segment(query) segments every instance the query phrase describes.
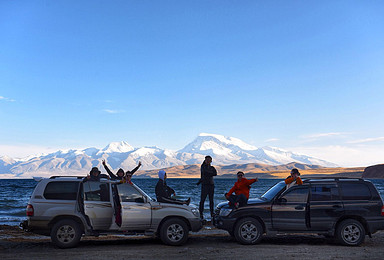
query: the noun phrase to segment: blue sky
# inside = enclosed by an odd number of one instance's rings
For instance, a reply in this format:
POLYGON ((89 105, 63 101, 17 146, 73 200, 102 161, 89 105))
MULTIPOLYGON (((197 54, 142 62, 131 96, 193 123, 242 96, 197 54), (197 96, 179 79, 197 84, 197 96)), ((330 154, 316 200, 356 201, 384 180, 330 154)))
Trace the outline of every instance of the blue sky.
POLYGON ((384 1, 109 1, 66 1, 2 0, 0 6, 0 154, 17 157, 60 149, 94 147, 101 148, 113 141, 126 141, 135 147, 154 146, 175 150, 180 149, 202 132, 219 134, 236 137, 256 146, 274 146, 317 157, 345 166, 365 166, 383 162, 384 154, 384 61, 384 1))

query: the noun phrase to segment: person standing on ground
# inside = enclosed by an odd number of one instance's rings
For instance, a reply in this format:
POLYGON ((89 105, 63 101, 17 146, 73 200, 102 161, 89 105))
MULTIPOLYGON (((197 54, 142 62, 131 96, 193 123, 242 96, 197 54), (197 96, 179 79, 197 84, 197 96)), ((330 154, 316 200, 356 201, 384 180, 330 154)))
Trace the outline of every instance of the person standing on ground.
POLYGON ((225 194, 225 196, 230 203, 231 207, 237 208, 240 207, 246 206, 247 202, 249 198, 249 193, 251 186, 249 186, 253 183, 258 181, 258 178, 252 179, 246 179, 243 172, 239 171, 237 175, 238 180, 230 190, 229 192, 225 194), (232 194, 234 191, 235 195, 232 194))
POLYGON ((209 196, 209 204, 211 217, 213 217, 213 213, 214 203, 213 199, 214 197, 214 183, 213 176, 217 176, 217 172, 215 168, 211 165, 212 161, 212 157, 210 156, 206 156, 201 166, 201 177, 197 184, 197 185, 201 184, 201 198, 199 206, 200 215, 201 219, 203 219, 203 215, 205 199, 206 199, 207 195, 209 196))

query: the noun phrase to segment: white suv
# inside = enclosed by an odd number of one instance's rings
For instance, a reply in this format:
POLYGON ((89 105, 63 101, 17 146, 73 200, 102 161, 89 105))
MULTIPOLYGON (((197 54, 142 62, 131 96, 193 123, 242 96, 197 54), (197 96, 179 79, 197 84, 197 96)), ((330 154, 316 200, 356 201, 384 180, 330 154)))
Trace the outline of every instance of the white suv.
POLYGON ((84 177, 59 177, 55 176, 48 179, 41 179, 34 190, 27 207, 27 220, 19 225, 25 230, 44 235, 50 235, 52 242, 61 248, 76 247, 83 235, 97 235, 119 233, 128 234, 143 233, 147 235, 157 235, 167 245, 182 245, 187 241, 189 231, 197 232, 203 227, 198 208, 192 206, 156 202, 137 186, 103 179, 99 182, 91 181, 84 181, 84 177))

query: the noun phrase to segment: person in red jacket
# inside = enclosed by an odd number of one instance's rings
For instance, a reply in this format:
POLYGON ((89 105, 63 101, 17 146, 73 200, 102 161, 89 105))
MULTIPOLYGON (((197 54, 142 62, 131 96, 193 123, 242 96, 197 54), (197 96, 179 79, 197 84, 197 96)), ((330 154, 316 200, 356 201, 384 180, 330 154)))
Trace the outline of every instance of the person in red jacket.
POLYGON ((293 168, 291 171, 291 176, 288 176, 285 180, 286 185, 287 183, 287 187, 286 189, 290 188, 291 186, 298 185, 302 185, 303 183, 300 177, 300 173, 297 168, 293 168))
POLYGON ((240 171, 237 174, 237 176, 238 180, 230 190, 229 192, 225 194, 226 199, 229 200, 231 206, 236 208, 241 207, 246 205, 249 197, 249 191, 251 187, 250 185, 253 183, 258 181, 258 178, 252 179, 249 180, 244 177, 244 173, 240 171), (232 195, 234 191, 235 195, 232 195))

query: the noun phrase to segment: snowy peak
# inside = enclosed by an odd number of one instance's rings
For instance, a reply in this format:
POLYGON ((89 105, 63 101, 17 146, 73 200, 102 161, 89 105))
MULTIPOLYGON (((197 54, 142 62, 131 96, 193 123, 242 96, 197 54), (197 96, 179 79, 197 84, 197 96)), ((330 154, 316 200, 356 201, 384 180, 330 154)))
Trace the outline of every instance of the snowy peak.
POLYGON ((120 141, 122 142, 113 142, 109 144, 103 149, 102 148, 102 152, 107 153, 124 153, 129 152, 134 150, 134 148, 128 143, 124 141, 120 141))
POLYGON ((224 155, 228 154, 242 150, 248 151, 249 150, 256 150, 257 147, 248 144, 237 138, 231 137, 226 137, 221 135, 204 133, 200 133, 198 137, 193 141, 178 152, 195 153, 203 154, 220 155, 224 155))

